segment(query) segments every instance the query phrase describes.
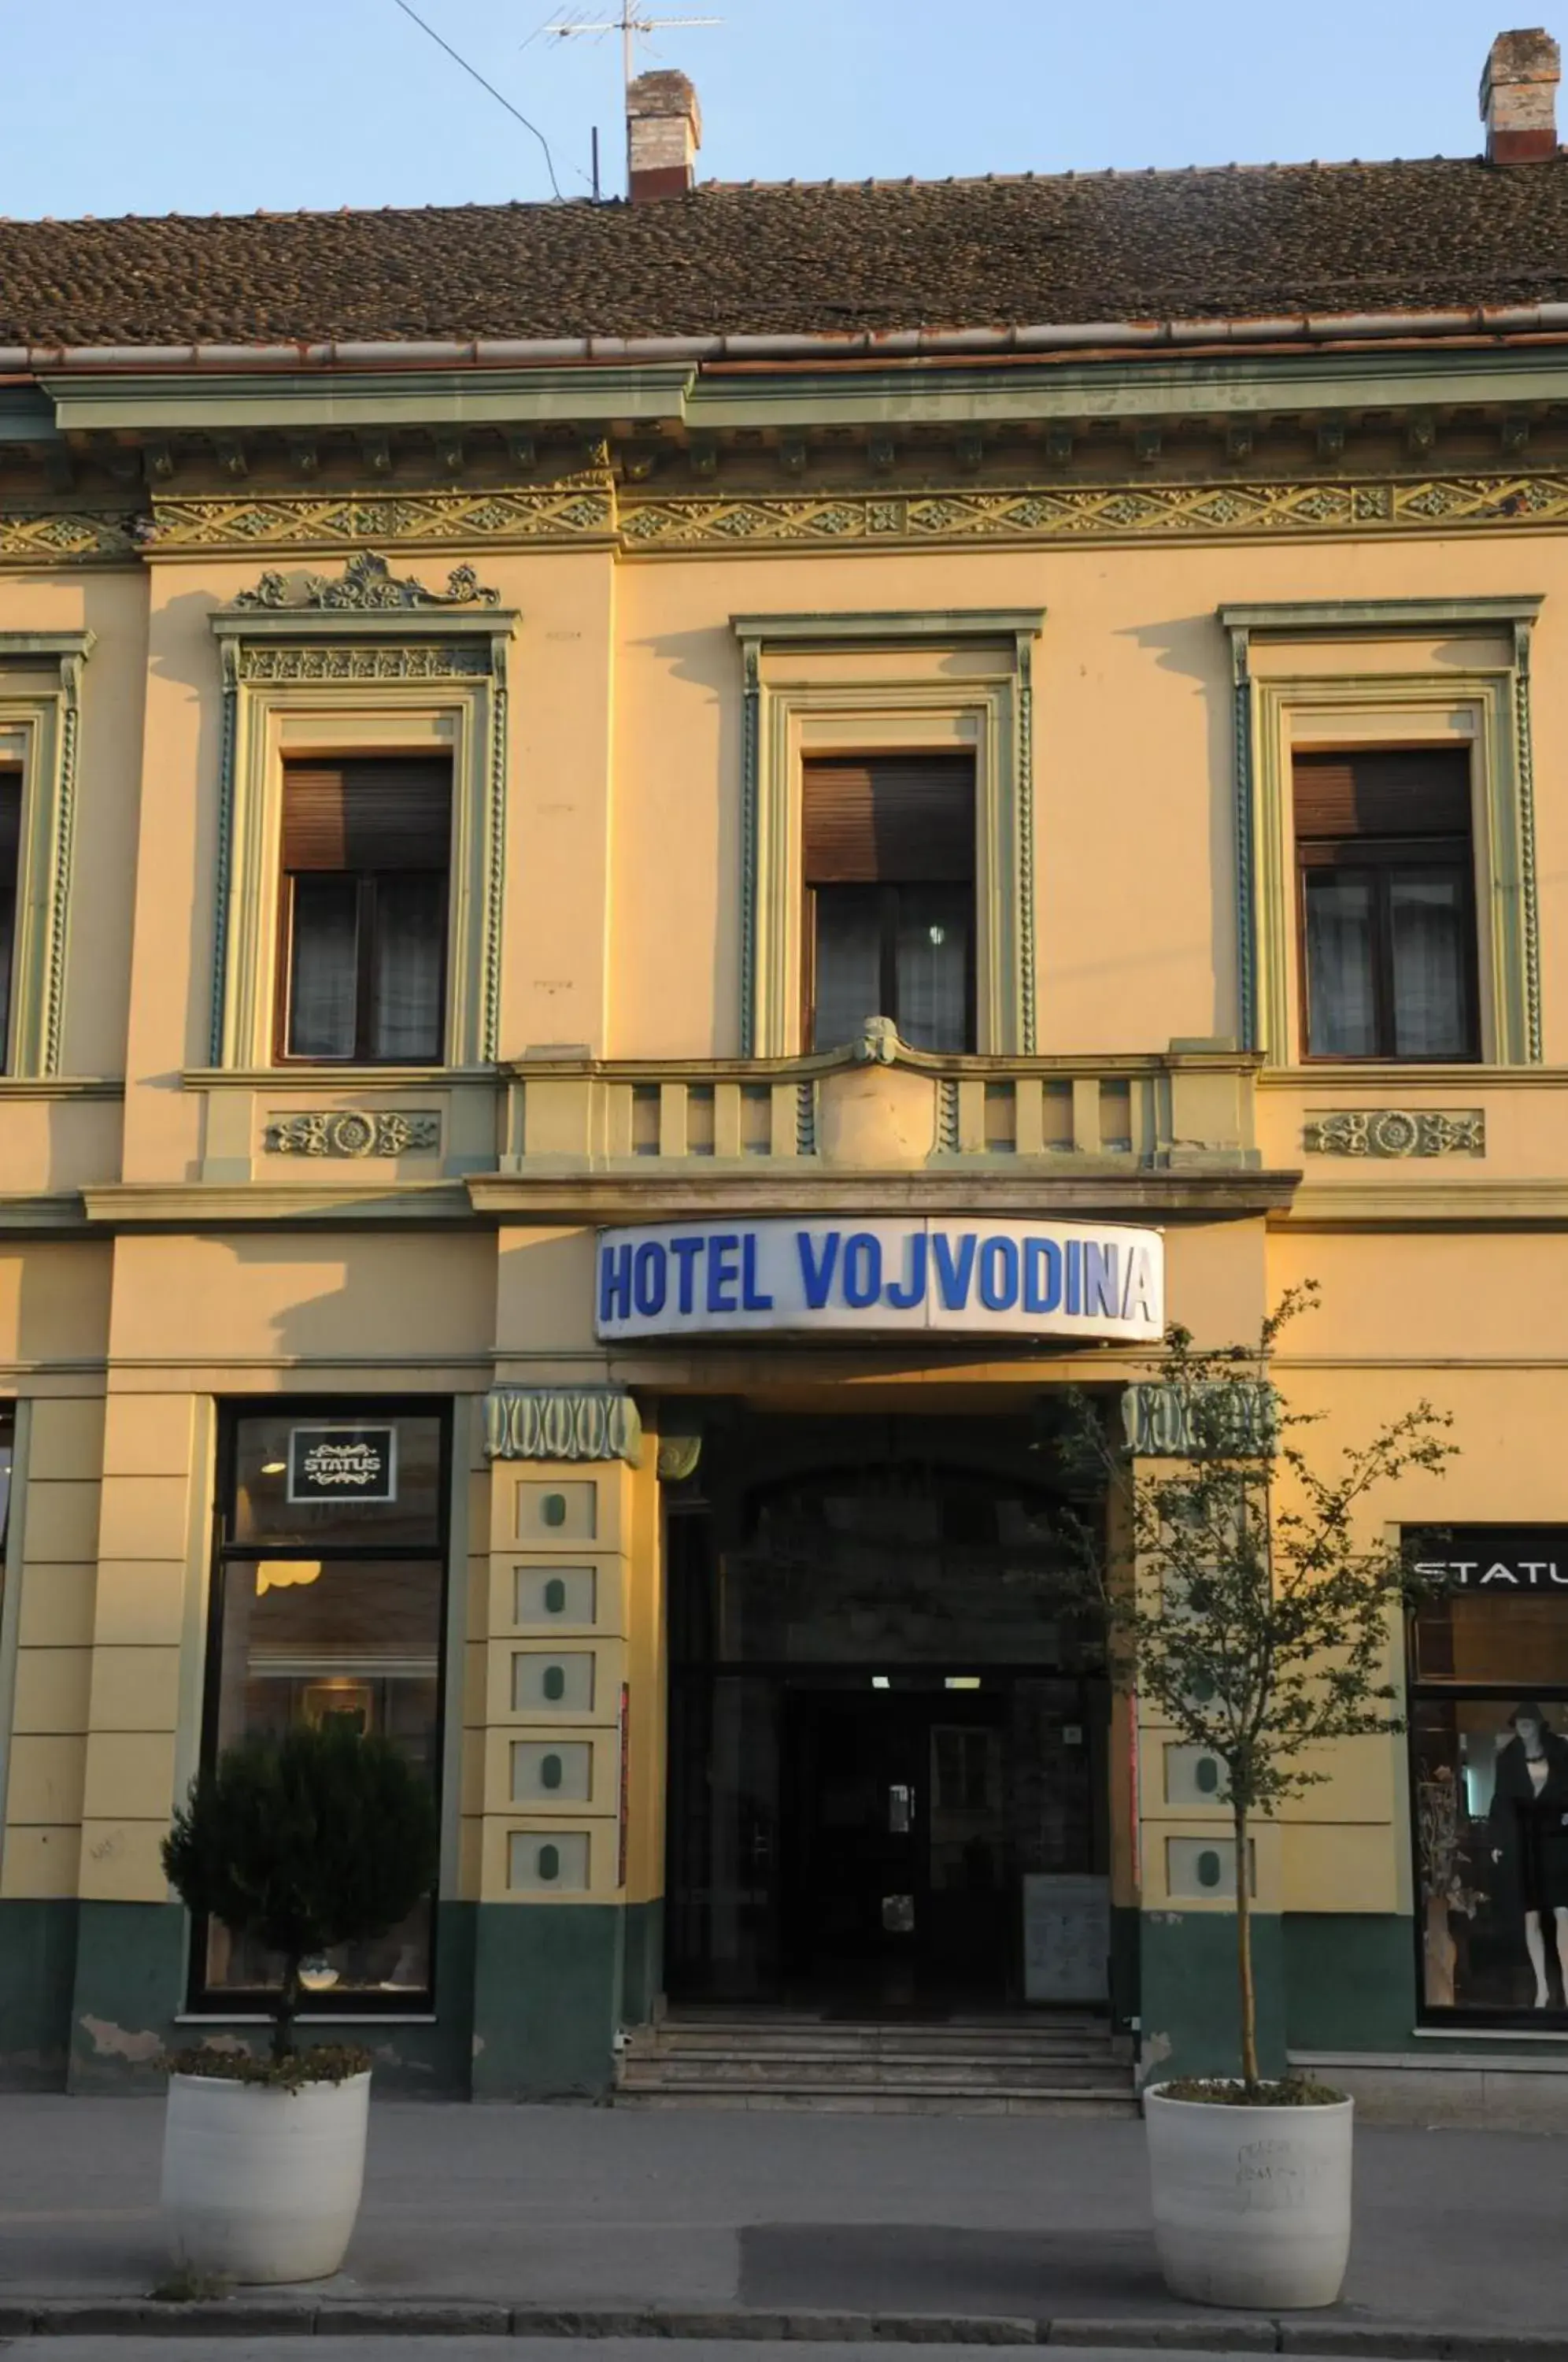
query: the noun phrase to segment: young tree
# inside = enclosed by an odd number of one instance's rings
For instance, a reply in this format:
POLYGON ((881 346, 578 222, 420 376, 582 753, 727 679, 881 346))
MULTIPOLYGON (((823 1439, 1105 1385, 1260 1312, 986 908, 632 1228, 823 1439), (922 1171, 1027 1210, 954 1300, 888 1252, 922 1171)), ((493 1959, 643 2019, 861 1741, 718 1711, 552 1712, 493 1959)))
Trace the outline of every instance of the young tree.
POLYGON ((388 1741, 330 1724, 292 1728, 280 1738, 253 1735, 199 1775, 161 1849, 166 1874, 192 1914, 213 1918, 282 1956, 283 1966, 271 2046, 274 2061, 293 2057, 303 1961, 336 1945, 380 1937, 407 1915, 436 1882, 437 1823, 429 1783, 388 1741))
POLYGON ((1199 1351, 1187 1330, 1171 1328, 1152 1376, 1165 1457, 1140 1457, 1130 1469, 1090 1398, 1076 1396, 1069 1424, 1073 1459, 1088 1458, 1124 1499, 1121 1535, 1114 1540, 1076 1520, 1076 1555, 1092 1603, 1104 1618, 1112 1679, 1220 1765, 1220 1802, 1229 1805, 1233 1824, 1241 2063, 1246 2094, 1259 2088, 1252 1939, 1251 1825, 1328 1776, 1309 1758, 1324 1743, 1402 1729, 1386 1669, 1396 1611, 1424 1588, 1398 1546, 1368 1529, 1367 1518, 1389 1514, 1394 1488, 1410 1473, 1441 1474, 1457 1449, 1443 1437, 1452 1419, 1423 1399, 1333 1455, 1313 1458, 1298 1439, 1321 1415, 1290 1409, 1269 1373, 1280 1331, 1318 1299, 1315 1281, 1286 1290, 1253 1346, 1199 1351))

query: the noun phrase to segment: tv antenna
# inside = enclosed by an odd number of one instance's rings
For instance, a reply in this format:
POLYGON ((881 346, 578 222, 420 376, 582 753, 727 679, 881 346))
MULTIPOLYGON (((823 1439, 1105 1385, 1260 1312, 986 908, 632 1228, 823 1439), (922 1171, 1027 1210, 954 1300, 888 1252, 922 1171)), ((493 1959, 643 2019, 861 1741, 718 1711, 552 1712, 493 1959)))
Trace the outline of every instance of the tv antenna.
POLYGON ((636 71, 635 46, 638 39, 650 40, 657 34, 671 29, 713 28, 725 21, 715 16, 683 16, 657 17, 641 13, 632 0, 622 0, 620 14, 614 18, 590 19, 576 13, 562 15, 538 29, 545 38, 602 37, 617 32, 621 35, 624 90, 629 91, 636 71))

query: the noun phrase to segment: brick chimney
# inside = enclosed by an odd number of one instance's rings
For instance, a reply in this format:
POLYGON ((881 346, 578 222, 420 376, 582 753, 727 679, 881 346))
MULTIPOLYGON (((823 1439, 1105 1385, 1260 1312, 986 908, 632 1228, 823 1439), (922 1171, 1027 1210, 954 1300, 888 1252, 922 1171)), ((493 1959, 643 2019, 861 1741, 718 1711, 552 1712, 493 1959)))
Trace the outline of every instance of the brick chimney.
POLYGON ((1506 167, 1547 160, 1556 155, 1555 90, 1560 79, 1559 44, 1541 28, 1504 31, 1493 42, 1480 84, 1480 114, 1486 127, 1486 161, 1506 167))
POLYGON ((677 71, 646 72, 629 85, 627 99, 628 195, 634 204, 685 194, 694 186, 696 152, 701 143, 701 117, 695 89, 686 75, 677 71))

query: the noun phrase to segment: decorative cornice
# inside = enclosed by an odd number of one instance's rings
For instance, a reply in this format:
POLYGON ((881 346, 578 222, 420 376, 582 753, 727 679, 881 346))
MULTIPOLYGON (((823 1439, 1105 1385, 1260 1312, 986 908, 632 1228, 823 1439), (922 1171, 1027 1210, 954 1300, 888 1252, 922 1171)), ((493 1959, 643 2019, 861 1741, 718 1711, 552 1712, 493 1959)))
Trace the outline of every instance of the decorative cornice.
POLYGON ((1303 1142, 1308 1153, 1351 1157, 1395 1159, 1455 1154, 1485 1155, 1485 1120, 1484 1109, 1405 1109, 1386 1108, 1316 1112, 1306 1120, 1303 1142))
POLYGON ((1568 474, 1507 475, 1348 481, 1060 485, 1002 491, 846 492, 786 496, 745 493, 623 498, 621 539, 628 553, 710 546, 1001 544, 1113 539, 1200 540, 1373 533, 1508 524, 1549 524, 1568 518, 1568 474))
POLYGON ((412 1152, 439 1151, 441 1141, 441 1119, 436 1111, 368 1111, 354 1109, 326 1109, 275 1116, 269 1122, 265 1136, 266 1150, 274 1154, 351 1159, 394 1156, 412 1152))
POLYGON ((1039 1218, 1084 1214, 1113 1219, 1188 1213, 1244 1217, 1287 1209, 1301 1176, 1297 1171, 1242 1168, 1198 1173, 1189 1170, 1101 1171, 1068 1177, 972 1167, 844 1175, 801 1170, 800 1160, 784 1158, 764 1172, 561 1173, 473 1175, 465 1184, 476 1210, 488 1216, 545 1221, 616 1223, 736 1216, 967 1214, 1039 1218))
POLYGON ((467 491, 413 491, 381 495, 334 494, 194 498, 153 496, 153 522, 143 545, 155 558, 221 550, 352 548, 366 544, 397 546, 530 544, 543 540, 571 543, 610 536, 615 526, 613 483, 606 469, 594 468, 541 489, 510 488, 467 491))
POLYGON ((39 511, 0 509, 0 564, 35 568, 61 564, 132 564, 137 562, 146 520, 139 513, 126 509, 51 509, 39 511))
POLYGON ((495 1387, 486 1396, 484 1407, 484 1448, 489 1458, 527 1461, 624 1461, 635 1467, 640 1463, 642 1429, 636 1404, 629 1395, 600 1389, 495 1387))
POLYGON ((459 491, 192 496, 151 494, 151 516, 130 510, 28 510, 0 515, 0 564, 117 563, 258 551, 286 553, 362 547, 462 547, 612 543, 629 556, 789 546, 857 547, 1007 546, 1112 541, 1225 541, 1560 525, 1568 519, 1568 471, 1156 484, 1144 476, 1111 483, 1039 482, 999 488, 657 493, 618 483, 606 462, 541 487, 504 486, 459 491))
POLYGON ((273 685, 304 682, 425 682, 488 677, 493 669, 491 649, 485 644, 371 644, 259 645, 248 641, 239 646, 237 662, 237 679, 247 685, 273 685))
POLYGON ((359 550, 349 557, 341 575, 332 579, 312 572, 265 571, 252 589, 239 592, 231 604, 237 610, 312 610, 359 614, 392 611, 499 606, 499 591, 480 585, 474 567, 463 563, 451 570, 445 591, 435 591, 414 577, 394 577, 386 557, 374 550, 359 550))

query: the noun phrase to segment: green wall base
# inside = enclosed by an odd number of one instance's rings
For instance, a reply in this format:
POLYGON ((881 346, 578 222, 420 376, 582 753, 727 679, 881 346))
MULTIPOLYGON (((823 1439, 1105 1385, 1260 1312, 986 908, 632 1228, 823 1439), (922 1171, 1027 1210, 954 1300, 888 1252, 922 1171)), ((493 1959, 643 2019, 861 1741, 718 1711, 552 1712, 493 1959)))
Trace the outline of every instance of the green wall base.
POLYGON ((1418 2004, 1414 1928, 1410 1917, 1395 1915, 1292 1914, 1282 1920, 1286 1992, 1286 2036, 1291 2049, 1312 2051, 1364 2050, 1391 2052, 1409 2049, 1418 2004))
MULTIPOLYGON (((1241 2070, 1235 1917, 1231 1912, 1145 1911, 1142 1917, 1140 1973, 1143 2064, 1148 2081, 1188 2075, 1235 2075, 1241 2070)), ((1281 1919, 1277 1915, 1253 1914, 1253 1943, 1260 2072, 1268 2077, 1286 2071, 1286 1961, 1281 1919)))
POLYGON ((61 2091, 66 2083, 76 1957, 79 1906, 73 1898, 0 1901, 0 2090, 61 2091))
POLYGON ((614 2036, 620 2024, 625 1913, 616 1904, 521 1904, 479 1905, 475 1965, 472 2089, 475 2099, 600 2098, 608 2093, 614 2077, 614 2036))
MULTIPOLYGON (((198 2046, 208 2033, 231 2035, 260 2051, 268 2040, 265 2027, 237 2025, 218 2014, 178 2024, 188 1987, 189 1939, 187 1916, 179 1905, 91 1903, 79 1905, 73 1998, 67 1997, 71 2041, 67 2088, 83 2094, 160 2091, 164 2082, 159 2062, 167 2050, 198 2046)), ((468 2096, 472 2038, 475 1905, 447 1901, 438 1910, 434 2020, 414 2024, 361 2020, 340 2031, 327 2019, 301 2028, 301 2046, 349 2040, 372 2052, 378 2090, 395 2095, 468 2096)))
POLYGON ((623 1984, 621 2005, 622 2022, 628 2026, 649 2024, 663 1986, 664 1907, 662 1898, 626 1906, 624 1915, 623 1984))

